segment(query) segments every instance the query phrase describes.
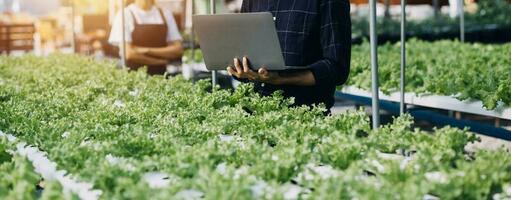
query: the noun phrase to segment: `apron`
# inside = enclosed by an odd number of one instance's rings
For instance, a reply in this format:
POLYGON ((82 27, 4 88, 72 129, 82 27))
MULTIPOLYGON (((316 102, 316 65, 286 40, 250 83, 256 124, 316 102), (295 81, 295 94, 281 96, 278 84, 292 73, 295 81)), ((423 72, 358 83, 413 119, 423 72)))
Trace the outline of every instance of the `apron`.
MULTIPOLYGON (((132 33, 132 44, 135 46, 150 48, 158 48, 167 46, 167 40, 168 28, 166 19, 161 9, 159 7, 158 10, 162 18, 164 24, 140 24, 132 11, 130 10, 132 16, 134 21, 134 29, 132 33)), ((148 66, 135 63, 127 62, 127 67, 131 70, 136 70, 142 67, 147 66, 147 73, 151 75, 163 75, 166 71, 166 65, 154 65, 148 66)))

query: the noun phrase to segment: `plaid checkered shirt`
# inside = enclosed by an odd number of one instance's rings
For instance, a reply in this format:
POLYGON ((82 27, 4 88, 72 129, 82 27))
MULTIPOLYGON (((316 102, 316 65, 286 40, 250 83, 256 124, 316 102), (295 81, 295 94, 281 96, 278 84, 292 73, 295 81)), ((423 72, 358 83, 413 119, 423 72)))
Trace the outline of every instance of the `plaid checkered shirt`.
POLYGON ((350 5, 348 0, 243 0, 241 12, 271 12, 275 19, 276 28, 286 65, 291 66, 309 66, 316 80, 316 85, 307 87, 299 86, 278 86, 266 84, 256 83, 256 89, 264 95, 269 95, 278 90, 283 90, 286 97, 295 97, 295 105, 310 105, 324 103, 328 109, 332 107, 334 103, 334 94, 336 86, 340 85, 346 82, 349 74, 351 47, 351 30, 350 5))

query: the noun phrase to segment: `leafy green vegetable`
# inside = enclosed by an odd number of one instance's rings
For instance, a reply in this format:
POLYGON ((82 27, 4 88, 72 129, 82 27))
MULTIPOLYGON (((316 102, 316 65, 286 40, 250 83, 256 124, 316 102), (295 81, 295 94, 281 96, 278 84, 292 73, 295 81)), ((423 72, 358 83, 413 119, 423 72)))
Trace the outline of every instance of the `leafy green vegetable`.
POLYGON ((199 49, 194 50, 188 49, 189 50, 185 50, 184 54, 182 59, 184 63, 194 63, 192 62, 199 63, 204 62, 203 58, 203 54, 201 50, 199 49), (195 55, 192 56, 193 52, 195 52, 195 55))
MULTIPOLYGON (((500 101, 509 107, 511 104, 511 51, 511 44, 497 45, 467 44, 455 41, 440 41, 431 43, 413 39, 407 42, 407 59, 406 90, 420 94, 436 94, 456 97, 461 100, 481 100, 485 108, 493 111, 500 101)), ((386 93, 399 90, 400 70, 400 44, 387 44, 379 47, 379 70, 381 90, 386 93)), ((366 89, 370 89, 370 68, 369 45, 366 43, 353 47, 352 60, 352 68, 348 85, 366 89)))
POLYGON ((509 153, 502 150, 469 154, 463 149, 466 144, 475 140, 475 136, 467 131, 447 127, 428 132, 412 128, 413 119, 409 116, 402 117, 376 131, 371 131, 368 117, 362 112, 349 112, 339 115, 324 117, 322 107, 290 107, 292 100, 283 98, 281 92, 265 98, 254 92, 252 85, 241 85, 237 91, 219 90, 208 92, 209 82, 203 81, 193 84, 178 77, 167 80, 162 77, 151 77, 142 72, 129 72, 115 69, 114 63, 96 61, 91 58, 68 55, 53 55, 43 58, 31 56, 17 57, 1 57, 0 62, 0 95, 8 98, 0 102, 0 129, 14 134, 21 140, 38 147, 57 163, 59 169, 65 169, 82 180, 93 183, 95 188, 103 192, 102 199, 178 199, 188 197, 215 199, 418 199, 428 195, 449 198, 459 195, 467 199, 490 198, 509 182, 511 161, 509 153), (477 174, 489 176, 496 171, 501 172, 474 189, 480 183, 477 174), (467 176, 461 181, 455 178, 461 172, 467 176))
MULTIPOLYGON (((14 156, 10 155, 13 151, 11 142, 10 144, 5 137, 1 136, 0 139, 0 157, 1 155, 0 164, 0 199, 36 199, 38 195, 36 191, 36 187, 42 179, 34 170, 32 164, 27 159, 16 154, 14 156)), ((50 188, 45 188, 42 194, 47 196, 50 192, 53 197, 63 197, 63 193, 61 189, 57 190, 50 188)), ((59 186, 59 184, 54 182, 48 182, 52 185, 59 186)), ((53 200, 57 198, 49 198, 53 200)))
MULTIPOLYGON (((465 26, 467 31, 478 29, 489 25, 501 28, 511 28, 511 4, 503 0, 482 0, 477 2, 478 4, 478 11, 474 13, 465 12, 465 26)), ((455 37, 459 34, 459 18, 452 18, 446 15, 442 15, 421 20, 411 20, 407 22, 407 35, 411 37, 433 37, 439 34, 451 35, 455 37)), ((377 19, 377 26, 378 34, 389 36, 400 36, 400 20, 386 17, 382 17, 377 19)), ((352 32, 354 37, 369 37, 369 22, 367 17, 354 17, 352 20, 352 32)))

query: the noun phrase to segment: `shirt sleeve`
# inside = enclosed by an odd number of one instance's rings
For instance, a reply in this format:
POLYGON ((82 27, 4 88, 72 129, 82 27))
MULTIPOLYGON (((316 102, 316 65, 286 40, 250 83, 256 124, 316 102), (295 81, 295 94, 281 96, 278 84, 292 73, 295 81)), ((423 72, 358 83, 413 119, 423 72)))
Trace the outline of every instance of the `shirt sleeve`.
POLYGON ((175 19, 171 11, 165 11, 164 13, 167 19, 168 32, 167 33, 167 42, 180 41, 182 40, 182 37, 180 33, 175 19))
POLYGON ((342 85, 347 81, 350 68, 351 46, 351 29, 350 6, 349 2, 346 0, 326 0, 321 2, 320 7, 320 19, 321 21, 320 40, 322 48, 323 59, 320 60, 310 65, 310 68, 315 78, 316 83, 318 86, 331 85, 342 85))
MULTIPOLYGON (((121 46, 122 40, 122 13, 119 11, 116 15, 115 19, 114 20, 109 38, 109 43, 115 46, 121 46)), ((134 24, 132 15, 128 10, 127 12, 128 7, 124 10, 125 12, 125 24, 126 24, 124 33, 126 42, 130 43, 132 40, 131 36, 134 29, 134 24)))

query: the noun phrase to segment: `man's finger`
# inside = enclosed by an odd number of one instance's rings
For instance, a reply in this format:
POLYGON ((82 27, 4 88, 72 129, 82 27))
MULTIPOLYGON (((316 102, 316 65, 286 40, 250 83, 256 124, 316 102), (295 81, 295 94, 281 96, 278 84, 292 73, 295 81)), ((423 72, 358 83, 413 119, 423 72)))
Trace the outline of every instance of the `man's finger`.
POLYGON ((231 68, 232 69, 229 69, 227 70, 230 75, 238 78, 241 76, 237 73, 236 72, 235 70, 231 68))
POLYGON ((247 73, 251 71, 249 67, 249 62, 247 57, 243 57, 243 69, 245 73, 247 73))
POLYGON ((227 69, 229 74, 232 74, 230 75, 241 79, 244 78, 245 78, 242 73, 242 72, 235 71, 237 70, 236 69, 232 67, 228 67, 228 69, 227 69))
POLYGON ((231 65, 230 64, 227 68, 228 72, 229 70, 229 68, 232 72, 237 73, 238 73, 235 67, 231 65))
POLYGON ((232 66, 228 66, 227 69, 228 74, 231 76, 235 75, 236 73, 232 66))
POLYGON ((238 58, 235 58, 234 61, 235 68, 237 72, 238 73, 242 73, 243 71, 240 65, 239 60, 238 58))
POLYGON ((258 74, 263 77, 268 77, 268 70, 267 70, 263 67, 264 68, 260 68, 258 71, 258 74))
POLYGON ((259 74, 262 75, 267 75, 268 71, 263 67, 264 68, 260 68, 258 71, 259 74))
POLYGON ((251 80, 257 80, 258 79, 258 75, 256 73, 252 72, 247 72, 249 73, 243 73, 251 80))

